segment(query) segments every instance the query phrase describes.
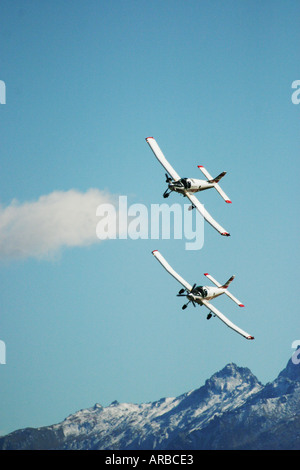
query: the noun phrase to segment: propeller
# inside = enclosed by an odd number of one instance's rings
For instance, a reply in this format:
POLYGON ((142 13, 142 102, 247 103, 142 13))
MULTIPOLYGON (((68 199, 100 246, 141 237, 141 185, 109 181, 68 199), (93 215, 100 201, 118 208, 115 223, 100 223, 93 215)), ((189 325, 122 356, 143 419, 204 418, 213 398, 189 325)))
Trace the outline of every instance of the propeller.
MULTIPOLYGON (((195 292, 196 283, 195 283, 190 291, 189 291, 186 289, 181 289, 177 295, 179 297, 187 297, 191 294, 194 294, 195 292)), ((196 305, 193 299, 190 299, 188 303, 183 305, 182 308, 183 310, 186 309, 189 303, 192 302, 193 306, 196 307, 196 305)))
MULTIPOLYGON (((166 183, 168 183, 168 184, 173 181, 171 177, 166 173, 165 172, 166 179, 166 183)), ((169 186, 164 193, 163 196, 165 198, 169 197, 170 193, 169 190, 169 186)))

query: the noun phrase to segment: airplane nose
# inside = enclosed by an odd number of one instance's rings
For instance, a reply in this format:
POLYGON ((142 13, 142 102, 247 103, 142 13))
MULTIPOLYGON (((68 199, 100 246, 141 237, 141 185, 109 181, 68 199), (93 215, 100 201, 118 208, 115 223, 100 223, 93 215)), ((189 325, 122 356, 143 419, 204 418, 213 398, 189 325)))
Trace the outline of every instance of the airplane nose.
POLYGON ((193 294, 188 294, 187 297, 188 300, 195 300, 195 298, 193 294))

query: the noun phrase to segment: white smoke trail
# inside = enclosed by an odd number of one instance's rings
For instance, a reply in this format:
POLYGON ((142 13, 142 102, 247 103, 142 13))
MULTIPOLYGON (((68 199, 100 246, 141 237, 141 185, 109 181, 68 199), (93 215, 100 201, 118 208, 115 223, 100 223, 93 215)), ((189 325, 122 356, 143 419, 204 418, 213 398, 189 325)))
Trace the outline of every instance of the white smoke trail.
POLYGON ((37 201, 21 203, 14 200, 6 207, 0 206, 0 259, 25 258, 29 257, 42 258, 50 258, 59 252, 61 248, 66 247, 84 246, 99 242, 96 232, 96 226, 99 219, 96 215, 96 209, 100 204, 115 203, 115 197, 97 189, 90 189, 84 193, 73 189, 66 191, 55 191, 47 195, 41 196, 37 201))

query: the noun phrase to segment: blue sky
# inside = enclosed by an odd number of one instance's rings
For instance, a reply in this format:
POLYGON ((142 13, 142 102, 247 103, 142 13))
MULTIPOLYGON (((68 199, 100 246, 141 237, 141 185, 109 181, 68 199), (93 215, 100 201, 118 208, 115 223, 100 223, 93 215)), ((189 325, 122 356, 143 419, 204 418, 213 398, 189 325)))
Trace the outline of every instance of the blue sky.
MULTIPOLYGON (((98 402, 105 406, 114 401, 139 403, 177 395, 202 385, 205 379, 231 361, 250 368, 263 383, 273 380, 292 355, 291 343, 299 338, 298 280, 299 250, 299 107, 291 102, 292 82, 299 79, 299 2, 295 1, 118 1, 43 1, 1 1, 0 12, 1 37, 0 78, 6 85, 6 105, 0 105, 1 139, 1 166, 0 179, 1 223, 15 206, 23 209, 7 237, 0 229, 0 275, 1 285, 0 338, 6 344, 6 364, 0 365, 1 396, 0 409, 0 430, 3 434, 23 427, 49 425, 63 420, 67 415, 98 402), (202 177, 196 165, 203 165, 214 175, 227 170, 221 185, 234 203, 226 205, 216 192, 207 191, 198 197, 212 214, 232 235, 224 238, 206 224, 204 246, 198 251, 185 251, 185 240, 88 240, 69 246, 55 239, 61 198, 76 193, 81 203, 93 189, 97 197, 109 200, 126 194, 130 203, 161 204, 165 183, 164 173, 144 139, 153 135, 180 176, 202 177), (209 272, 221 282, 236 274, 230 291, 246 304, 241 310, 227 298, 216 299, 215 305, 234 322, 255 336, 255 341, 246 341, 215 318, 207 322, 203 308, 181 310, 182 300, 175 297, 180 287, 160 266, 150 253, 158 248, 174 268, 190 283, 205 284, 203 273, 209 272), (50 197, 57 196, 58 206, 42 206, 44 212, 32 219, 32 204, 50 197), (32 251, 22 256, 12 255, 27 239, 32 251), (42 255, 51 231, 56 251, 42 255), (49 225, 47 234, 41 228, 41 218, 49 225)), ((87 228, 85 205, 67 228, 74 235, 87 228)), ((183 202, 173 194, 168 202, 183 202)))

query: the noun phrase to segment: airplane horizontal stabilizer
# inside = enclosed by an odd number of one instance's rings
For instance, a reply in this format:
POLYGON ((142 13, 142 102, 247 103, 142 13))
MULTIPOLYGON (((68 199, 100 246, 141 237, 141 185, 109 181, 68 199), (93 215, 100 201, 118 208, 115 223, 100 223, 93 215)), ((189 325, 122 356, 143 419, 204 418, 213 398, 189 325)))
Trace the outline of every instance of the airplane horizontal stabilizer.
POLYGON ((213 184, 213 185, 218 192, 225 201, 226 203, 230 203, 232 202, 226 194, 219 185, 218 183, 222 177, 223 178, 226 174, 226 172, 225 171, 221 173, 215 178, 213 178, 210 174, 202 165, 198 165, 198 167, 206 177, 209 183, 213 184))

